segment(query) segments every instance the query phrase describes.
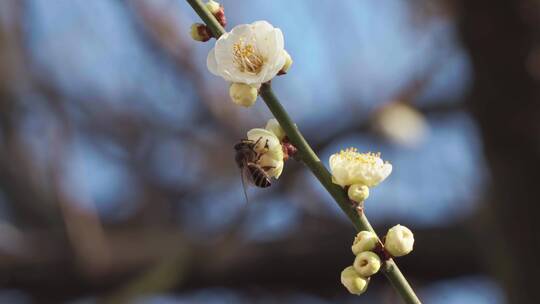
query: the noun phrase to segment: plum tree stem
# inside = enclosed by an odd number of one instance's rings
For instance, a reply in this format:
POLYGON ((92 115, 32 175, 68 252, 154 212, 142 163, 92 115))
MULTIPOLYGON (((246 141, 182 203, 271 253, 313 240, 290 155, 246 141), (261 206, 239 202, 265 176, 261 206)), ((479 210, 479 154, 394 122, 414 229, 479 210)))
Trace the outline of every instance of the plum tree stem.
MULTIPOLYGON (((351 203, 345 190, 332 182, 332 177, 330 173, 320 160, 303 136, 296 125, 286 111, 273 91, 270 82, 262 84, 259 93, 269 109, 282 127, 290 141, 298 150, 297 155, 308 167, 350 220, 357 231, 369 230, 375 233, 364 212, 357 212, 351 203)), ((421 303, 410 285, 393 260, 389 259, 384 264, 382 271, 406 304, 417 304, 421 303)), ((217 40, 225 31, 216 19, 208 10, 201 0, 186 0, 206 24, 217 40)))

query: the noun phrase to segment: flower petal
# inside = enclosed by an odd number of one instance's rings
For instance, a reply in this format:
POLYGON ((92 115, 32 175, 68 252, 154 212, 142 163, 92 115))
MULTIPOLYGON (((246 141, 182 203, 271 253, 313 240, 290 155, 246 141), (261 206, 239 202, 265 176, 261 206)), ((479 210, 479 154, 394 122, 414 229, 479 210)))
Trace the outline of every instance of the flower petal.
POLYGON ((235 26, 230 33, 233 37, 234 41, 235 40, 238 38, 247 36, 251 36, 254 30, 253 24, 241 24, 236 26, 235 26))
POLYGON ((284 48, 284 43, 283 34, 280 29, 275 28, 269 23, 265 21, 258 21, 251 24, 242 24, 235 27, 228 33, 223 34, 217 41, 213 50, 214 55, 209 54, 207 61, 208 68, 213 74, 218 75, 231 82, 243 83, 255 86, 268 81, 275 77, 286 61, 286 57, 283 52, 284 48), (245 70, 243 63, 241 68, 237 57, 235 60, 234 45, 239 44, 243 47, 253 47, 253 52, 246 55, 241 55, 243 60, 252 60, 255 58, 249 56, 257 56, 257 60, 262 59, 262 64, 257 67, 256 74, 245 70))
POLYGON ((280 161, 278 166, 276 166, 275 170, 274 168, 272 174, 275 179, 278 179, 282 173, 283 171, 284 166, 284 162, 282 161, 280 161))
POLYGON ((270 167, 272 168, 266 171, 270 177, 278 178, 281 174, 283 170, 284 164, 283 160, 277 160, 273 159, 268 153, 262 156, 259 161, 258 164, 263 167, 270 167))
POLYGON ((212 48, 207 57, 207 66, 210 72, 215 75, 217 76, 221 76, 218 71, 218 68, 215 56, 215 48, 212 48))
POLYGON ((281 149, 281 145, 276 135, 269 131, 265 129, 259 128, 254 128, 247 132, 248 139, 259 143, 256 145, 255 150, 259 153, 264 150, 266 144, 268 144, 268 150, 277 150, 277 148, 281 149))
POLYGON ((335 183, 343 187, 348 186, 346 185, 350 184, 348 175, 348 171, 343 167, 338 166, 332 171, 333 181, 335 183))
POLYGON ((264 20, 259 20, 261 21, 256 21, 251 24, 251 28, 256 31, 259 31, 264 32, 264 31, 268 32, 273 30, 274 28, 270 23, 264 20))

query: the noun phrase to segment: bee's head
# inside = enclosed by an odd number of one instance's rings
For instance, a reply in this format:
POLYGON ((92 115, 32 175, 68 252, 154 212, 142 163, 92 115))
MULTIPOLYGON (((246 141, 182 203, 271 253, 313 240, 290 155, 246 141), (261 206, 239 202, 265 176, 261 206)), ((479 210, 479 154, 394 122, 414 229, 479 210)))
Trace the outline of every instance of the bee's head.
POLYGON ((238 143, 234 145, 234 149, 237 151, 244 149, 245 145, 243 142, 239 142, 241 143, 238 143))
POLYGON ((237 151, 246 149, 250 150, 254 148, 255 147, 255 143, 253 141, 245 139, 243 139, 238 143, 234 145, 234 149, 237 151))

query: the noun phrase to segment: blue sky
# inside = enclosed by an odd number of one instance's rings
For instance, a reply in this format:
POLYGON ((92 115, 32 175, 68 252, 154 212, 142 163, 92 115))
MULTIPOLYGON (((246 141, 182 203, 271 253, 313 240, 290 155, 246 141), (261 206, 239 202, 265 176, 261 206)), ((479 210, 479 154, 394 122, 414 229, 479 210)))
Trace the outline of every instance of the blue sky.
MULTIPOLYGON (((396 93, 410 81, 436 65, 436 73, 416 102, 421 105, 452 101, 458 103, 466 93, 471 79, 468 57, 457 40, 453 21, 441 16, 419 21, 406 0, 352 1, 241 1, 224 0, 230 25, 266 19, 283 30, 287 49, 294 59, 294 64, 289 74, 274 81, 274 85, 285 106, 301 128, 314 135, 324 121, 324 129, 331 130, 348 124, 365 121, 373 111, 392 100, 396 93)), ((184 72, 175 72, 171 64, 158 56, 142 39, 133 18, 117 1, 29 0, 25 28, 28 46, 37 72, 48 79, 75 103, 97 105, 130 113, 137 117, 169 125, 180 130, 192 127, 193 112, 196 107, 195 92, 184 72)), ((321 159, 325 160, 338 149, 355 146, 381 152, 395 167, 389 180, 373 190, 367 208, 373 222, 404 221, 420 226, 443 225, 462 217, 473 211, 481 194, 486 176, 476 125, 465 112, 457 111, 451 114, 427 117, 430 133, 422 144, 411 149, 398 146, 370 135, 358 134, 336 137, 330 149, 322 150, 321 159)), ((71 141, 66 169, 67 183, 74 192, 89 195, 102 216, 111 220, 120 220, 136 209, 137 182, 121 162, 104 155, 85 139, 71 141)), ((208 184, 206 194, 196 198, 199 208, 181 211, 187 228, 195 230, 218 230, 232 220, 240 208, 245 208, 237 173, 208 184), (217 197, 223 202, 219 212, 213 207, 217 197)), ((158 180, 170 186, 176 184, 197 185, 199 176, 196 159, 192 164, 182 164, 182 153, 191 153, 180 141, 171 138, 160 141, 149 167, 158 180)), ((248 238, 255 240, 279 238, 298 227, 294 224, 303 210, 290 202, 290 198, 277 195, 252 208, 262 216, 248 238)), ((178 18, 178 24, 185 27, 181 38, 189 41, 188 25, 199 19, 183 0, 156 0, 150 2, 178 18)), ((192 44, 194 61, 212 90, 226 95, 227 84, 206 71, 206 56, 212 44, 192 44)), ((34 130, 49 128, 47 117, 30 117, 22 124, 38 156, 49 143, 34 130)), ((437 303, 468 303, 463 299, 485 299, 465 290, 460 302, 449 291, 461 282, 457 281, 436 285, 426 292, 427 297, 443 294, 448 299, 437 303)), ((240 117, 259 115, 262 124, 270 115, 260 102, 251 112, 241 112, 240 117)), ((328 197, 307 172, 300 180, 321 197, 328 197)), ((480 279, 471 278, 496 299, 496 288, 480 279)), ((342 216, 328 198, 323 210, 334 210, 336 216, 342 216)), ((499 303, 477 300, 473 303, 499 303)), ((119 148, 111 142, 111 150, 119 148)))

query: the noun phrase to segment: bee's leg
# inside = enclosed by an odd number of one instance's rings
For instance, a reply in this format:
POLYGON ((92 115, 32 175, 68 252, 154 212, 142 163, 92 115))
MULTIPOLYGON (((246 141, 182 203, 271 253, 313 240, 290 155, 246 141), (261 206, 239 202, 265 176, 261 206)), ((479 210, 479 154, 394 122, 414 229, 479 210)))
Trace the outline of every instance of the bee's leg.
POLYGON ((263 154, 269 151, 268 139, 267 139, 263 148, 263 151, 260 153, 263 154))
MULTIPOLYGON (((258 162, 263 155, 269 150, 268 139, 267 139, 264 146, 263 151, 261 151, 261 152, 257 154, 256 162, 258 162)), ((262 137, 261 137, 256 141, 258 142, 262 137)))
POLYGON ((264 154, 265 153, 257 153, 257 157, 256 158, 255 163, 258 163, 264 154))

